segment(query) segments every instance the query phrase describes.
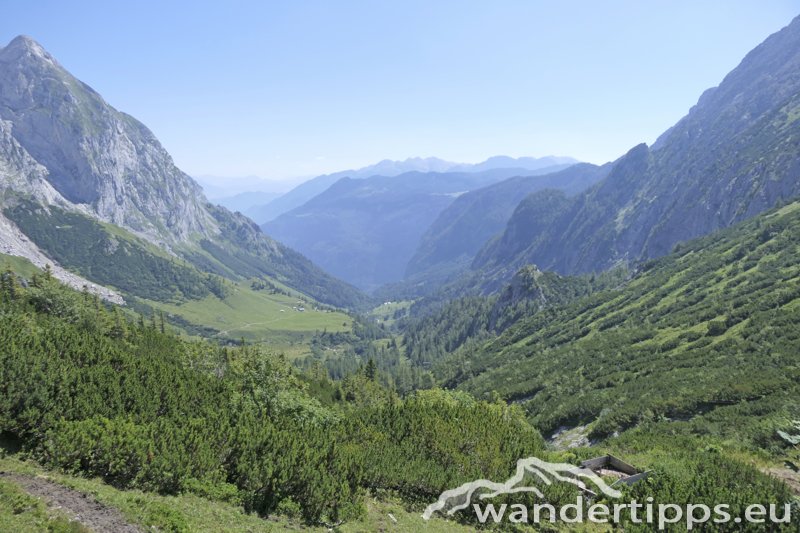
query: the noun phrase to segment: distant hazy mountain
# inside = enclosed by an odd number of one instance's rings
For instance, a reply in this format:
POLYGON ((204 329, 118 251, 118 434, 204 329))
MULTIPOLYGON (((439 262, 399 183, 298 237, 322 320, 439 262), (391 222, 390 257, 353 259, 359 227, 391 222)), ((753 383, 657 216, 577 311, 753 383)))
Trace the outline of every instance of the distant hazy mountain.
POLYGON ((232 196, 213 198, 211 202, 224 207, 235 212, 240 212, 252 218, 253 210, 276 198, 281 197, 280 193, 271 192, 247 191, 232 196))
POLYGON ((540 158, 527 157, 515 158, 504 156, 496 156, 478 164, 454 163, 433 157, 425 158, 410 158, 403 161, 384 160, 376 164, 356 170, 347 170, 317 177, 300 184, 284 195, 251 212, 255 221, 260 223, 269 222, 280 215, 300 206, 344 177, 355 179, 362 179, 374 176, 395 176, 409 172, 479 172, 501 168, 509 168, 529 170, 538 170, 543 168, 578 163, 573 158, 549 156, 540 158))
POLYGON ((443 211, 425 233, 406 270, 406 279, 435 284, 450 278, 458 272, 468 268, 478 252, 489 239, 502 232, 520 202, 531 193, 545 189, 555 189, 564 198, 581 192, 607 175, 611 165, 600 167, 589 164, 577 164, 558 172, 541 176, 514 177, 461 195, 443 211))
POLYGON ((458 164, 431 157, 432 158, 411 158, 401 161, 383 160, 376 164, 356 170, 349 170, 318 176, 299 184, 291 190, 278 198, 253 209, 253 219, 260 223, 267 222, 290 210, 300 206, 315 196, 321 193, 345 176, 356 180, 378 175, 383 176, 395 176, 407 172, 417 171, 424 172, 445 172, 458 164))
POLYGON ((256 209, 261 207, 284 194, 303 181, 302 179, 277 180, 269 180, 257 176, 229 177, 204 175, 193 177, 201 186, 206 197, 215 204, 223 206, 232 211, 241 213, 252 218, 257 214, 256 209))
POLYGON ((196 182, 200 184, 206 197, 212 200, 231 197, 250 192, 261 193, 273 193, 277 195, 284 194, 308 178, 295 178, 283 180, 272 180, 254 176, 232 177, 204 175, 192 177, 196 182))
POLYGON ((175 166, 172 159, 145 125, 108 105, 99 94, 67 72, 51 55, 29 37, 18 37, 0 51, 0 136, 4 139, 0 155, 0 204, 3 214, 0 226, 0 251, 31 256, 43 254, 94 281, 122 289, 131 294, 167 300, 201 297, 220 286, 210 273, 234 279, 265 275, 327 303, 348 306, 364 301, 358 290, 327 275, 299 254, 265 236, 250 220, 209 204, 197 183, 175 166), (23 242, 17 233, 27 236, 23 242))
POLYGON ((377 176, 365 179, 342 178, 332 186, 303 205, 262 226, 265 231, 296 249, 333 274, 364 289, 371 289, 388 282, 401 280, 407 264, 417 247, 421 236, 436 218, 458 195, 517 175, 542 173, 563 168, 559 166, 533 171, 522 169, 497 169, 480 172, 434 173, 412 172, 393 177, 377 176))
POLYGON ((517 271, 528 264, 529 250, 536 247, 546 235, 547 230, 559 216, 571 206, 572 200, 561 191, 550 189, 545 189, 533 193, 523 199, 515 209, 503 233, 488 241, 476 255, 472 264, 477 273, 474 278, 474 285, 484 293, 493 292, 514 276, 517 271))
POLYGON ((533 210, 517 210, 499 244, 479 257, 474 267, 483 268, 493 265, 512 271, 514 266, 535 262, 542 269, 571 274, 604 270, 615 265, 666 255, 678 243, 731 225, 800 194, 800 17, 756 48, 715 88, 705 92, 687 116, 661 136, 651 149, 642 143, 617 160, 604 180, 572 201, 560 203, 563 207, 551 222, 539 226, 536 232, 517 230, 532 227, 531 215, 537 216, 533 210))
POLYGON ((570 157, 548 156, 539 158, 531 157, 523 157, 515 158, 501 155, 491 157, 485 161, 477 164, 465 164, 459 165, 451 169, 453 171, 478 172, 500 168, 521 168, 529 170, 537 170, 548 167, 576 164, 578 161, 570 157))
POLYGON ((447 172, 460 165, 459 164, 433 157, 422 158, 420 157, 413 157, 401 161, 397 161, 385 159, 375 164, 360 169, 334 173, 333 176, 348 177, 355 179, 361 179, 377 175, 384 176, 394 176, 408 172, 447 172))

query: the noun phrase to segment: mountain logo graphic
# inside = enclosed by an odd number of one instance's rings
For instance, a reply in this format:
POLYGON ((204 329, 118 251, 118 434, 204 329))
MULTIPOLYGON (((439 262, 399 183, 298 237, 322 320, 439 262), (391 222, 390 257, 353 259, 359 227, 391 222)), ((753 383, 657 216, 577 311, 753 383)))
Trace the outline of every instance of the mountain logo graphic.
POLYGON ((541 498, 545 497, 537 484, 550 485, 554 482, 564 482, 572 484, 588 495, 596 496, 597 492, 589 487, 585 481, 589 481, 601 492, 610 498, 620 498, 622 493, 610 486, 592 470, 566 463, 550 463, 535 457, 530 457, 517 461, 515 476, 501 483, 483 479, 466 483, 454 489, 447 490, 440 495, 437 501, 426 508, 422 516, 424 520, 429 520, 436 511, 451 515, 468 507, 474 499, 485 500, 508 494, 523 493, 532 493, 541 498), (535 484, 525 483, 526 479, 535 480, 535 484))

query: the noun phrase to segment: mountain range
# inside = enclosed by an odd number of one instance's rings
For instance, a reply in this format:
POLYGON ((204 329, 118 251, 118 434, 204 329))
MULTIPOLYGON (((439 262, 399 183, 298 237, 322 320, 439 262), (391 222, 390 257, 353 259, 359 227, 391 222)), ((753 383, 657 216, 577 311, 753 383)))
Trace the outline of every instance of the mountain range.
POLYGON ((548 173, 566 166, 558 165, 533 171, 519 168, 503 168, 473 172, 412 172, 390 177, 380 176, 359 179, 343 178, 304 204, 263 225, 265 231, 279 240, 298 250, 331 273, 365 290, 372 290, 383 284, 402 280, 407 264, 418 245, 423 234, 440 213, 461 194, 514 176, 548 173))
MULTIPOLYGON (((405 273, 406 282, 418 286, 418 291, 422 290, 421 283, 435 288, 469 269, 476 255, 490 240, 503 231, 522 200, 536 191, 550 191, 546 195, 565 199, 586 189, 607 175, 611 165, 599 166, 584 163, 571 166, 567 169, 539 176, 517 176, 461 195, 440 213, 421 238, 418 247, 408 263, 405 273)), ((543 211, 552 210, 552 205, 544 205, 543 211)))
MULTIPOLYGON (((267 179, 256 176, 235 177, 208 175, 196 175, 192 178, 201 186, 206 197, 213 201, 245 194, 274 194, 278 196, 287 192, 304 180, 300 178, 296 179, 278 180, 267 179)), ((265 203, 270 200, 260 202, 265 203)))
MULTIPOLYGON (((466 168, 434 158, 392 162, 311 180, 271 207, 279 216, 263 224, 208 201, 197 182, 180 170, 146 126, 110 106, 30 38, 18 37, 0 51, 0 439, 0 521, 16 531, 76 531, 87 507, 124 520, 113 530, 252 531, 266 528, 351 531, 406 530, 464 531, 487 527, 468 512, 427 523, 411 511, 477 479, 504 479, 522 457, 534 457, 573 472, 591 458, 617 457, 642 473, 623 488, 626 498, 693 510, 697 502, 726 505, 735 530, 798 531, 800 516, 785 513, 786 524, 742 525, 742 517, 766 503, 793 510, 800 492, 800 36, 800 16, 762 44, 651 146, 641 144, 604 166, 567 161, 496 158, 466 168), (64 503, 68 516, 28 496, 40 496, 64 503)), ((534 499, 565 511, 588 495, 555 482, 534 499)), ((613 528, 639 533, 656 529, 631 514, 613 528)))
POLYGON ((315 196, 323 192, 341 178, 362 179, 376 176, 391 177, 410 172, 435 173, 458 172, 480 172, 503 168, 513 168, 537 171, 543 168, 577 163, 577 161, 569 157, 546 156, 541 158, 527 157, 514 158, 506 156, 496 156, 476 164, 455 163, 433 157, 423 158, 409 158, 403 161, 383 160, 376 164, 359 169, 342 171, 313 178, 302 183, 287 193, 263 206, 251 208, 252 218, 261 224, 266 223, 291 210, 301 206, 315 196))
MULTIPOLYGON (((346 307, 358 306, 365 299, 359 291, 323 272, 299 254, 268 237, 249 219, 208 203, 198 184, 178 168, 152 133, 141 122, 109 106, 98 93, 66 71, 47 51, 29 37, 19 36, 0 51, 0 155, 0 196, 6 230, 0 236, 0 248, 41 262, 42 255, 48 257, 61 275, 66 269, 89 280, 132 295, 181 299, 207 294, 214 275, 232 281, 263 275, 326 303, 346 307), (164 285, 164 289, 143 294, 134 279, 149 279, 164 285), (139 259, 135 267, 125 259, 133 254, 139 259), (75 243, 86 245, 86 254, 70 253, 83 247, 75 243)), ((76 278, 72 283, 80 287, 85 281, 76 278)))
MULTIPOLYGON (((493 158, 473 166, 430 158, 380 162, 374 166, 313 178, 263 207, 279 217, 263 225, 263 230, 309 257, 328 271, 365 290, 400 281, 437 286, 463 273, 506 280, 527 263, 567 275, 597 272, 667 254, 676 243, 734 224, 799 193, 797 147, 800 30, 795 22, 754 49, 719 86, 706 92, 688 115, 650 146, 638 145, 616 161, 602 167, 580 166, 563 170, 575 161, 568 158, 493 158), (552 174, 545 179, 524 178, 535 174, 552 174)), ((200 273, 236 279, 263 274, 329 304, 352 306, 365 297, 330 276, 289 248, 273 240, 245 217, 209 204, 197 183, 177 168, 150 131, 133 118, 112 108, 93 90, 69 74, 49 53, 28 37, 19 37, 0 51, 0 133, 4 134, 3 212, 8 229, 5 250, 25 248, 29 258, 53 257, 53 238, 41 231, 57 208, 129 231, 138 248, 154 246, 200 273), (19 198, 31 199, 44 210, 22 204, 19 198), (19 240, 19 231, 30 241, 19 240)), ((113 276, 93 280, 90 265, 55 264, 58 274, 66 276, 61 266, 96 283, 118 288, 113 276)), ((265 217, 264 212, 250 208, 246 214, 265 217)))
POLYGON ((533 262, 543 269, 568 274, 599 272, 620 264, 627 265, 669 253, 677 243, 724 228, 770 208, 778 202, 800 194, 800 56, 800 22, 796 20, 753 50, 717 87, 707 90, 684 118, 658 138, 652 147, 640 144, 613 163, 607 177, 593 187, 565 203, 544 222, 534 209, 517 209, 499 243, 481 254, 473 267, 505 268, 511 276, 514 268, 533 262))

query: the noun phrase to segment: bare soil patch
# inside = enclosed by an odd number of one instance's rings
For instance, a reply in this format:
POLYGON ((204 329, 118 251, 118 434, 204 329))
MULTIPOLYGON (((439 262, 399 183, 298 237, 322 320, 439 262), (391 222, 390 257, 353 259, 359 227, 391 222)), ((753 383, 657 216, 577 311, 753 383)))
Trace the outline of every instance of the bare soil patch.
POLYGON ((119 510, 109 507, 97 501, 92 496, 73 489, 68 488, 42 477, 36 477, 19 474, 0 472, 0 477, 12 482, 29 494, 43 500, 49 508, 58 510, 92 531, 98 533, 143 533, 142 529, 127 522, 119 510))

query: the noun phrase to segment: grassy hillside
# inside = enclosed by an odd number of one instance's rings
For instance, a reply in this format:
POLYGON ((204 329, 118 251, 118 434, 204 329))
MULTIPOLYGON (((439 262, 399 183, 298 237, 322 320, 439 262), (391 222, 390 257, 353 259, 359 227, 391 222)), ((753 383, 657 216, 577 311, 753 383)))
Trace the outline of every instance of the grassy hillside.
MULTIPOLYGON (((6 473, 37 477, 91 496, 99 503, 120 511, 129 523, 145 528, 156 528, 160 531, 175 533, 262 533, 290 531, 325 532, 331 529, 323 526, 310 526, 292 516, 276 515, 267 520, 253 513, 247 513, 235 503, 210 499, 190 493, 174 495, 161 495, 135 490, 120 490, 96 478, 88 479, 46 470, 32 462, 21 460, 15 456, 3 457, 0 451, 0 470, 6 473)), ((30 533, 88 533, 63 512, 47 508, 45 502, 29 495, 11 480, 0 478, 0 530, 30 533)), ((370 533, 381 530, 389 530, 401 533, 416 533, 423 523, 418 513, 410 510, 398 498, 377 499, 373 497, 365 497, 366 514, 360 518, 335 528, 339 533, 370 533)), ((436 517, 424 524, 425 530, 434 533, 455 533, 472 531, 472 528, 436 517)))
MULTIPOLYGON (((530 455, 571 462, 609 451, 654 471, 649 481, 631 489, 634 496, 663 502, 730 501, 739 509, 748 502, 790 500, 789 488, 764 473, 798 483, 795 474, 781 464, 800 465, 799 451, 784 435, 794 435, 793 421, 799 419, 800 343, 800 203, 794 203, 720 234, 683 245, 671 256, 647 264, 620 289, 596 291, 605 280, 562 278, 530 269, 500 295, 483 301, 463 300, 445 308, 446 322, 420 322, 417 337, 407 336, 407 359, 400 358, 400 347, 372 326, 358 335, 335 329, 346 315, 299 309, 298 297, 281 284, 262 279, 227 284, 225 297, 150 303, 167 314, 178 310, 199 320, 234 326, 235 334, 292 339, 310 335, 312 358, 340 363, 350 376, 335 384, 319 374, 301 376, 280 357, 255 347, 229 348, 181 340, 159 331, 157 323, 129 321, 122 312, 37 274, 26 289, 4 273, 0 280, 0 429, 3 439, 62 474, 49 474, 122 510, 131 522, 176 531, 212 530, 225 521, 227 530, 288 530, 344 521, 341 531, 416 530, 419 511, 443 490, 475 478, 506 479, 516 459, 530 455), (436 364, 438 376, 486 401, 459 392, 425 391, 402 398, 381 385, 392 361, 436 364), (547 434, 564 427, 596 446, 561 452, 547 450, 532 423, 547 434), (354 353, 328 358, 349 341, 354 353), (420 353, 412 349, 426 343, 435 348, 420 353), (559 295, 572 303, 554 307, 559 295), (498 402, 498 393, 519 406, 498 402), (378 362, 360 369, 366 357, 378 362)), ((0 505, 0 523, 21 530, 81 531, 1 479, 0 489, 13 503, 0 505)), ((406 304, 385 306, 384 319, 406 309, 406 304)), ((30 468, 13 461, 0 468, 15 471, 30 468)), ((460 526, 438 521, 435 526, 445 532, 460 526)))
MULTIPOLYGON (((308 354, 308 337, 316 331, 345 331, 351 328, 352 319, 345 314, 319 304, 309 297, 261 273, 259 269, 266 269, 270 265, 253 260, 251 266, 241 264, 223 255, 221 249, 214 251, 239 271, 253 274, 257 279, 244 279, 210 252, 195 250, 192 263, 174 256, 119 227, 99 222, 80 214, 52 207, 47 210, 33 203, 21 202, 8 211, 23 231, 57 262, 88 278, 122 291, 139 311, 149 315, 153 310, 164 312, 168 321, 190 333, 201 333, 225 340, 244 340, 264 343, 296 355, 308 354), (205 267, 208 271, 197 269, 195 263, 205 267)), ((36 271, 17 259, 7 261, 14 271, 28 277, 36 271)))
POLYGON ((33 242, 58 263, 95 282, 118 289, 124 293, 163 302, 202 298, 210 294, 222 295, 224 291, 223 280, 218 276, 201 272, 192 266, 118 227, 100 222, 81 214, 54 207, 45 208, 32 202, 22 201, 13 207, 7 208, 5 212, 33 242))
POLYGON ((28 260, 22 257, 0 254, 0 269, 4 270, 9 269, 29 280, 33 275, 42 272, 39 268, 28 260))
POLYGON ((167 314, 167 319, 177 316, 190 322, 212 328, 217 331, 215 338, 237 340, 243 338, 247 341, 260 343, 299 355, 308 353, 308 340, 314 333, 324 331, 335 332, 350 331, 353 319, 347 314, 324 307, 297 293, 287 291, 273 292, 267 289, 259 290, 254 289, 252 280, 230 284, 223 299, 211 294, 201 299, 177 303, 147 302, 155 308, 167 314))
POLYGON ((214 242, 206 239, 176 247, 174 255, 118 226, 98 221, 83 214, 51 206, 46 208, 31 201, 19 200, 14 206, 4 208, 4 212, 40 248, 57 262, 91 280, 137 297, 167 303, 175 303, 203 298, 211 294, 222 297, 226 294, 226 280, 237 281, 254 277, 264 278, 330 304, 354 309, 367 305, 367 297, 354 288, 327 275, 299 254, 269 239, 249 219, 215 207, 212 212, 218 219, 223 234, 214 242))
POLYGON ((521 320, 534 314, 545 308, 566 304, 606 288, 620 286, 628 272, 622 269, 604 273, 598 276, 566 277, 549 272, 542 272, 532 265, 519 269, 509 284, 500 288, 500 280, 489 281, 498 287, 498 292, 489 296, 477 296, 477 287, 490 280, 474 278, 475 285, 450 286, 436 294, 419 300, 409 307, 408 314, 399 320, 398 326, 402 328, 404 346, 408 357, 418 365, 428 368, 469 344, 481 344, 501 333, 521 320), (463 292, 473 296, 460 296, 463 292))
MULTIPOLYGON (((224 347, 202 342, 188 342, 162 332, 156 323, 128 321, 117 308, 104 306, 93 297, 64 288, 44 273, 22 288, 9 274, 0 275, 0 423, 0 434, 5 447, 19 450, 50 468, 69 474, 65 481, 123 511, 130 521, 173 531, 195 531, 227 521, 233 531, 274 525, 279 530, 301 525, 313 527, 343 523, 342 531, 371 531, 396 527, 391 512, 402 532, 420 529, 419 513, 445 490, 475 479, 507 479, 519 458, 535 456, 569 463, 611 449, 654 471, 648 482, 633 488, 635 498, 653 497, 656 502, 729 501, 735 514, 751 502, 784 502, 792 499, 788 487, 758 471, 774 463, 754 464, 754 454, 720 449, 692 433, 691 420, 680 435, 645 423, 596 449, 579 449, 563 453, 546 450, 543 439, 518 407, 493 397, 484 402, 460 391, 422 390, 402 397, 382 386, 376 365, 369 365, 335 384, 322 375, 302 376, 281 357, 255 347, 224 347), (101 479, 115 490, 77 476, 101 479)), ((751 442, 768 423, 779 430, 774 405, 797 397, 789 379, 780 382, 786 394, 763 397, 764 402, 733 406, 737 417, 706 423, 700 427, 751 442), (745 423, 757 411, 765 421, 745 423)), ((3 479, 0 490, 15 494, 16 509, 30 525, 8 516, 8 507, 0 504, 0 518, 15 528, 34 529, 64 522, 40 509, 27 516, 28 500, 3 479)), ((795 205, 764 222, 768 242, 792 230, 784 221, 800 215, 795 205)), ((570 493, 559 491, 546 497, 554 503, 569 501, 570 493)), ((573 408, 572 396, 565 393, 555 407, 573 408)), ((583 383, 587 390, 609 388, 607 381, 583 383)), ((573 369, 560 376, 560 385, 567 392, 573 369)), ((757 385, 766 381, 753 370, 748 378, 757 385)), ((701 253, 688 247, 683 257, 701 253)), ((0 468, 25 468, 4 462, 0 468)), ((470 516, 462 513, 457 520, 469 522, 470 516)), ((443 532, 452 524, 436 523, 443 532)), ((780 450, 789 459, 788 443, 780 450)))
POLYGON ((439 374, 448 384, 487 398, 495 392, 523 406, 536 426, 547 434, 561 427, 585 426, 590 439, 604 438, 641 424, 669 422, 694 435, 709 435, 780 454, 787 448, 775 432, 800 417, 800 222, 800 203, 793 203, 715 235, 680 245, 672 255, 643 265, 638 275, 621 289, 599 292, 567 306, 548 309, 515 325, 498 338, 451 357, 439 366, 439 374))

